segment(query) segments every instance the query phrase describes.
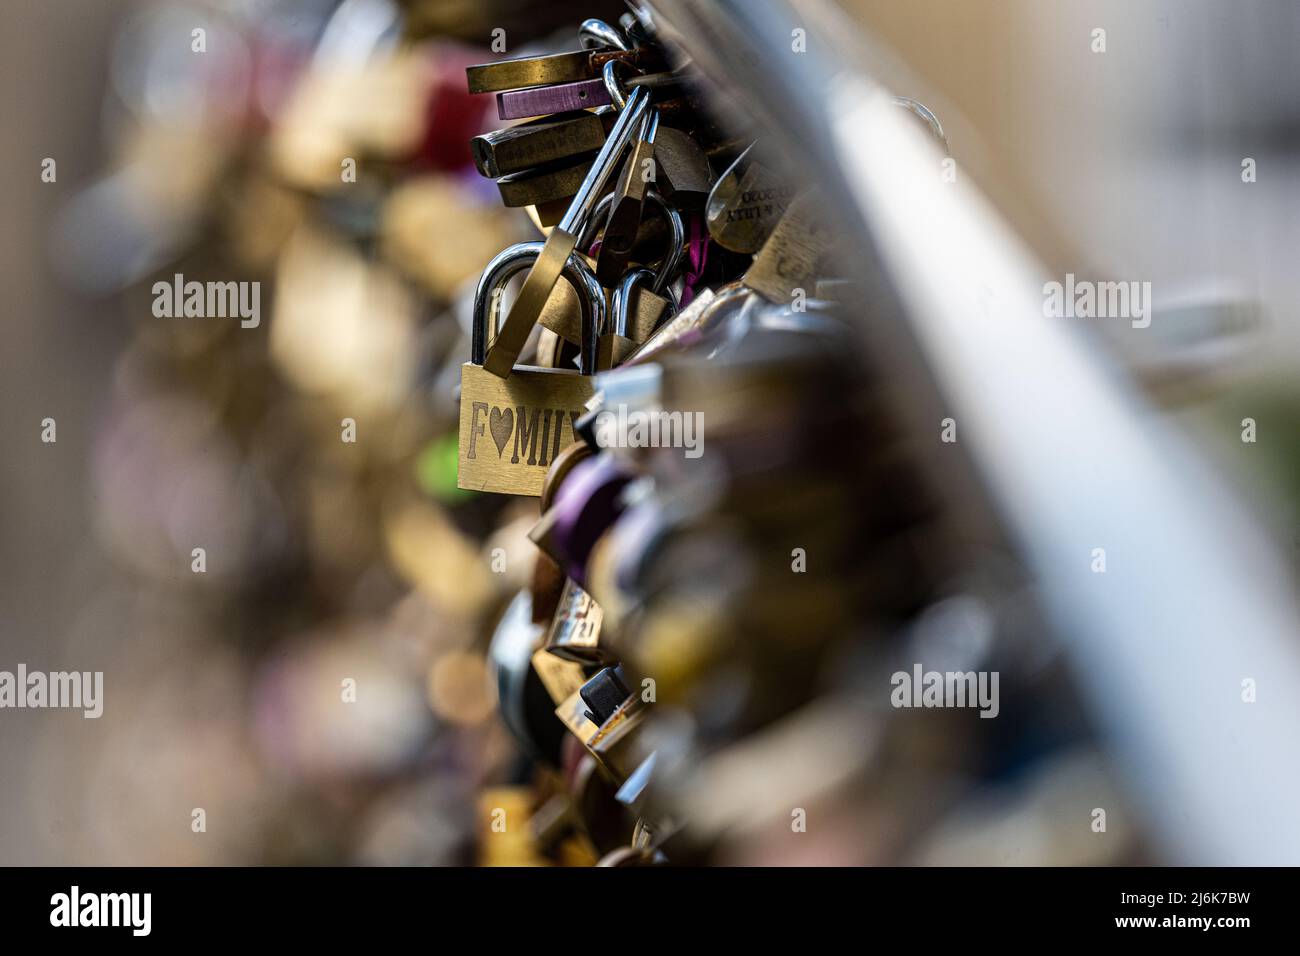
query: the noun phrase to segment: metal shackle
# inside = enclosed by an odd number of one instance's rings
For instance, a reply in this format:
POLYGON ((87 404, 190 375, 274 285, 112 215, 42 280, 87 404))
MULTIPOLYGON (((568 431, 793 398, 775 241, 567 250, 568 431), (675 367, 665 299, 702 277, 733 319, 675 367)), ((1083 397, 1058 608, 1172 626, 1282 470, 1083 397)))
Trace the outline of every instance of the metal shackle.
POLYGON ((592 218, 592 207, 612 175, 624 151, 649 108, 649 91, 637 87, 628 99, 627 105, 620 113, 605 142, 560 222, 557 228, 572 235, 580 236, 592 218))
POLYGON ((640 73, 633 65, 625 61, 617 60, 609 60, 602 66, 602 80, 615 110, 621 111, 627 106, 628 96, 619 78, 618 71, 624 68, 634 75, 640 73))
POLYGON ((625 52, 631 50, 632 46, 622 31, 603 20, 596 18, 589 18, 580 25, 579 36, 584 49, 593 49, 603 47, 608 47, 625 52))
MULTIPOLYGON (((661 294, 675 275, 685 252, 685 227, 680 211, 670 206, 656 190, 647 190, 646 198, 664 217, 669 227, 669 247, 654 273, 651 291, 661 294)), ((594 241, 603 224, 602 220, 606 218, 615 198, 612 192, 601 198, 592 211, 578 240, 577 249, 585 254, 594 241)))
POLYGON ((656 271, 651 290, 657 294, 663 294, 668 284, 675 277, 686 251, 685 227, 681 213, 677 208, 668 205, 656 189, 647 191, 647 200, 662 212, 668 223, 670 231, 669 246, 664 258, 656 271))
MULTIPOLYGON (((517 274, 530 268, 537 260, 544 246, 542 240, 513 244, 493 258, 482 274, 475 291, 471 341, 471 361, 477 365, 485 364, 489 324, 495 329, 502 295, 509 280, 517 274)), ((570 255, 561 274, 572 286, 579 301, 581 320, 580 373, 591 376, 596 373, 598 354, 597 342, 599 331, 604 326, 606 310, 604 290, 590 267, 578 256, 570 255)))
MULTIPOLYGON (((629 338, 628 329, 631 317, 631 296, 637 285, 649 286, 656 275, 649 269, 642 266, 628 270, 614 289, 610 300, 609 326, 607 330, 625 338, 629 338)), ((666 315, 670 316, 676 313, 676 304, 670 299, 666 315)))

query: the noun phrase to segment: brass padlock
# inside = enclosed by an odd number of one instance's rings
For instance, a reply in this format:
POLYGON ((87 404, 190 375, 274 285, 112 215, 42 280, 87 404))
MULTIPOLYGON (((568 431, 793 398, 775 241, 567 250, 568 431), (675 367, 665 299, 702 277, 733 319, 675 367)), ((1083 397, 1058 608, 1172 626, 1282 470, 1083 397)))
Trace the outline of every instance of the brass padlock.
POLYGON ((776 174, 755 157, 752 145, 740 155, 715 183, 706 203, 706 224, 713 242, 736 253, 757 253, 781 218, 794 195, 794 189, 779 179, 776 174))
POLYGON ((639 86, 628 99, 603 146, 576 192, 568 210, 532 259, 533 265, 483 364, 490 373, 504 379, 511 375, 516 361, 534 325, 540 316, 561 272, 569 267, 578 236, 583 232, 591 210, 617 166, 618 161, 649 106, 649 92, 639 86))
POLYGON ((703 205, 717 178, 705 152, 686 131, 667 127, 659 129, 655 147, 656 187, 675 208, 697 208, 703 205))
POLYGON ((531 267, 543 250, 541 241, 513 245, 490 262, 476 291, 471 342, 471 361, 462 365, 460 407, 458 487, 465 489, 532 496, 540 495, 550 462, 576 438, 573 426, 593 394, 597 354, 597 332, 605 319, 604 291, 586 263, 570 256, 561 273, 578 293, 582 341, 579 371, 518 366, 507 379, 496 376, 483 367, 488 345, 489 329, 495 327, 502 293, 511 277, 531 267))
POLYGON ((600 337, 598 344, 598 368, 603 371, 611 369, 623 363, 663 320, 675 314, 678 308, 671 298, 658 295, 650 289, 655 282, 655 274, 645 268, 636 268, 627 272, 614 291, 609 310, 609 325, 600 337), (643 310, 648 318, 653 315, 649 322, 641 321, 643 310))
MULTIPOLYGON (((680 211, 667 205, 658 192, 650 189, 646 198, 652 209, 661 213, 668 225, 668 249, 655 272, 653 282, 646 286, 638 286, 632 295, 629 327, 632 331, 629 337, 640 343, 666 318, 672 303, 660 293, 675 276, 681 264, 685 246, 685 228, 680 211)), ((538 319, 541 325, 574 344, 579 344, 579 306, 573 289, 567 284, 556 284, 538 319)), ((613 194, 608 194, 597 203, 578 242, 577 258, 596 240, 604 216, 613 202, 613 194)))
POLYGON ((805 296, 814 289, 818 274, 824 274, 824 259, 832 245, 831 230, 818 206, 819 201, 815 192, 809 189, 795 197, 744 275, 744 284, 772 302, 788 303, 796 296, 796 290, 802 290, 805 296))

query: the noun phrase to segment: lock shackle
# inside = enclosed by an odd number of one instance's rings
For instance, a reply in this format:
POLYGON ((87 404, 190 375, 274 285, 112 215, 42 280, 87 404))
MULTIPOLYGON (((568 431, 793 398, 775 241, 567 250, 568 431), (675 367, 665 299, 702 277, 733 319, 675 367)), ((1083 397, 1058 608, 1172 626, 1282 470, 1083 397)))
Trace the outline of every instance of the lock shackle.
POLYGON ((632 64, 625 61, 611 59, 602 66, 602 80, 615 110, 623 111, 629 102, 628 96, 619 77, 619 69, 625 69, 634 74, 640 73, 632 64))
MULTIPOLYGON (((500 309, 501 297, 509 280, 520 272, 530 269, 539 257, 545 244, 542 240, 516 243, 504 250, 491 260, 482 274, 475 291, 471 338, 471 362, 481 366, 486 362, 488 325, 495 327, 500 309)), ((589 266, 578 256, 570 254, 561 274, 572 286, 579 302, 581 319, 580 373, 584 375, 594 375, 597 367, 599 329, 604 325, 606 312, 604 290, 589 266)))
POLYGON ((656 189, 648 189, 646 200, 660 210, 668 222, 670 233, 668 249, 656 272, 650 289, 657 294, 662 294, 668 283, 674 278, 682 263, 686 250, 685 226, 680 210, 668 205, 656 189))
MULTIPOLYGON (((624 275, 615 288, 611 297, 609 317, 609 331, 626 338, 631 318, 631 296, 638 284, 650 287, 656 276, 649 268, 638 267, 630 270, 624 275)), ((675 315, 678 310, 677 302, 671 295, 667 296, 668 304, 661 322, 675 315)))
MULTIPOLYGON (((651 189, 646 192, 646 201, 655 207, 664 217, 669 227, 669 248, 654 274, 651 290, 660 295, 678 271, 685 253, 685 225, 680 211, 670 206, 656 190, 651 189)), ((596 204, 577 242, 578 250, 585 253, 591 246, 607 217, 615 197, 613 193, 608 193, 596 204)))
POLYGON ((634 131, 644 117, 650 105, 650 94, 648 90, 639 87, 633 90, 600 151, 557 227, 571 235, 581 235, 591 217, 592 208, 612 175, 625 148, 629 145, 634 131))
POLYGON ((593 49, 601 47, 609 47, 622 51, 630 51, 632 47, 623 31, 598 18, 590 18, 583 21, 579 31, 580 40, 584 49, 593 49))

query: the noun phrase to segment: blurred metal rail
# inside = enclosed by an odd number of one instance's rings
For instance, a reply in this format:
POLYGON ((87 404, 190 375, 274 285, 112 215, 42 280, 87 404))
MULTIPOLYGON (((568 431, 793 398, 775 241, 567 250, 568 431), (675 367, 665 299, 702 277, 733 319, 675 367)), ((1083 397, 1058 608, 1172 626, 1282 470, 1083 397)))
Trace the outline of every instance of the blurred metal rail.
POLYGON ((774 0, 655 0, 652 12, 660 29, 795 171, 821 186, 851 246, 855 270, 874 278, 870 317, 895 315, 899 362, 920 403, 940 401, 959 422, 960 441, 1032 575, 1087 699, 1165 861, 1194 864, 1300 864, 1300 616, 1286 566, 1242 503, 1071 320, 1044 318, 1042 284, 1051 277, 965 177, 940 185, 935 147, 907 125, 851 48, 851 29, 829 3, 774 0), (1092 549, 1106 549, 1107 573, 1091 572, 1092 549), (1244 679, 1257 682, 1257 702, 1242 702, 1244 679), (806 29, 806 54, 792 49, 794 29, 806 29))

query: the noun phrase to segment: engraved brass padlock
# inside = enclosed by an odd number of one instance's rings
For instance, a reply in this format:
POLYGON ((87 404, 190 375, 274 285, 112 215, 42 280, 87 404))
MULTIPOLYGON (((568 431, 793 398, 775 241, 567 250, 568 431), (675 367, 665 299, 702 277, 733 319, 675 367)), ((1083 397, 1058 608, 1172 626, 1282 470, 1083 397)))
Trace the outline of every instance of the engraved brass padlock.
POLYGON ((543 242, 518 243, 494 258, 482 275, 475 298, 471 361, 462 365, 460 409, 458 487, 466 489, 532 496, 539 496, 548 467, 557 455, 576 439, 573 424, 585 411, 585 404, 593 395, 597 353, 597 331, 605 319, 605 302, 603 290, 587 264, 571 256, 561 272, 579 295, 582 340, 579 371, 520 366, 507 378, 498 377, 482 367, 487 351, 489 329, 495 327, 501 296, 510 278, 532 266, 542 251, 543 242))

